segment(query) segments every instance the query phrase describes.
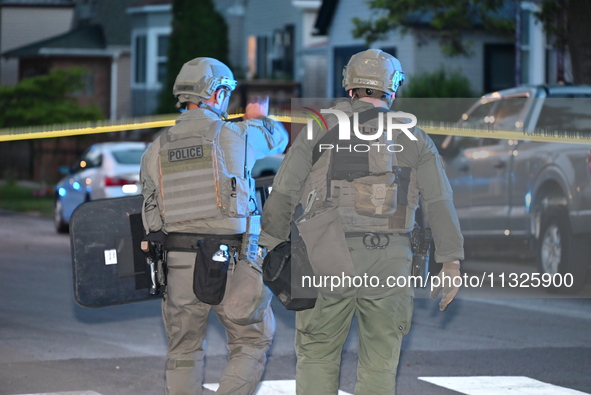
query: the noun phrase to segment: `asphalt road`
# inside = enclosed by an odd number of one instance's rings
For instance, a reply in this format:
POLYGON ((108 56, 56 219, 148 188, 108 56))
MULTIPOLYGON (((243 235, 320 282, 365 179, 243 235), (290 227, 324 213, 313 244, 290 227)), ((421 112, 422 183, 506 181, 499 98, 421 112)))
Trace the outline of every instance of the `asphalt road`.
MULTIPOLYGON (((69 393, 73 395, 155 395, 164 393, 163 370, 166 342, 160 315, 159 300, 97 309, 81 308, 73 300, 71 262, 68 235, 55 235, 51 219, 0 212, 0 395, 69 393)), ((422 297, 415 298, 415 313, 410 334, 405 338, 399 371, 398 394, 572 394, 591 393, 591 299, 552 299, 541 289, 529 290, 502 288, 497 283, 484 289, 464 288, 446 312, 439 312, 436 301, 422 297)), ((273 380, 293 380, 295 376, 295 357, 293 349, 294 314, 274 303, 277 320, 277 331, 264 378, 265 388, 289 386, 290 382, 277 383, 273 380)), ((213 317, 208 328, 207 342, 206 383, 216 383, 226 358, 223 329, 213 317)), ((481 276, 483 269, 497 276, 500 271, 530 273, 533 269, 524 262, 479 262, 467 260, 463 266, 467 274, 481 276)), ((356 354, 356 332, 352 330, 343 355, 341 390, 354 393, 356 354)), ((258 395, 290 392, 262 388, 258 395)))

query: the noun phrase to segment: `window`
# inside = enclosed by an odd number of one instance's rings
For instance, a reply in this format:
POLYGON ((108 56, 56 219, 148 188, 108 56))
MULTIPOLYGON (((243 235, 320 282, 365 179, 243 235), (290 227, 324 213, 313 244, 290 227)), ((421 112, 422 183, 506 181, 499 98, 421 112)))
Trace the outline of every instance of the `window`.
POLYGON ((268 43, 268 37, 264 36, 258 36, 256 44, 256 78, 267 78, 267 69, 268 47, 267 49, 268 43))
POLYGON ((92 70, 85 70, 85 71, 81 78, 82 85, 81 88, 74 92, 73 91, 73 95, 77 97, 86 96, 91 96, 95 93, 94 86, 94 75, 92 70))
POLYGON ((500 100, 494 116, 495 117, 493 122, 496 130, 516 130, 523 126, 523 124, 520 125, 517 123, 522 121, 521 115, 527 100, 527 97, 513 97, 500 100))
POLYGON ((141 84, 146 82, 147 56, 147 37, 144 35, 140 35, 135 38, 135 77, 134 79, 135 83, 141 84))
POLYGON ((116 162, 120 164, 140 164, 143 153, 144 155, 144 150, 132 149, 126 150, 120 150, 112 151, 112 154, 116 162))
POLYGON ((153 28, 149 29, 141 29, 133 33, 133 77, 132 81, 135 88, 155 90, 160 88, 161 84, 165 83, 167 72, 167 59, 169 43, 170 28, 153 28))
POLYGON ((515 47, 513 44, 485 44, 484 49, 484 92, 492 92, 512 87, 515 85, 514 81, 515 47))
POLYGON ((555 131, 569 131, 586 132, 591 134, 591 98, 587 97, 556 98, 552 97, 544 99, 544 104, 540 114, 536 128, 555 131))
MULTIPOLYGON (((333 61, 334 69, 333 73, 334 79, 333 94, 335 98, 345 97, 346 93, 343 88, 342 85, 343 74, 342 74, 344 66, 347 64, 352 55, 367 49, 367 46, 349 46, 347 47, 338 47, 334 48, 334 57, 333 61)), ((394 56, 396 55, 390 52, 394 56)))
POLYGON ((469 115, 463 123, 472 126, 477 127, 475 126, 482 127, 489 122, 487 118, 491 111, 493 106, 497 101, 489 101, 475 108, 469 115))
POLYGON ((169 36, 161 34, 157 38, 157 81, 160 83, 164 83, 166 79, 167 65, 167 58, 168 50, 169 36))

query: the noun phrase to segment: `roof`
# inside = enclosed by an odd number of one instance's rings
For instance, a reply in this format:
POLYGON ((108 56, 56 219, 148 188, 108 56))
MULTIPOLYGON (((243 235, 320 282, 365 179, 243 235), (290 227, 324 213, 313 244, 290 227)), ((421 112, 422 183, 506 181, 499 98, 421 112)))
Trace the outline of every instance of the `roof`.
POLYGON ((51 49, 105 49, 105 39, 101 26, 93 25, 79 28, 54 37, 17 48, 3 53, 2 56, 9 58, 15 58, 35 56, 43 54, 44 50, 51 49))
POLYGON ((77 54, 81 55, 88 54, 89 49, 96 54, 96 50, 105 50, 114 46, 118 47, 130 45, 131 28, 130 17, 126 12, 127 7, 136 0, 95 0, 88 3, 77 2, 76 7, 73 28, 68 32, 5 52, 1 56, 14 58, 38 56, 45 54, 59 54, 61 49, 71 55, 77 54))
POLYGON ((102 26, 106 45, 129 45, 131 38, 131 16, 127 14, 126 10, 134 0, 98 0, 96 3, 96 14, 91 20, 93 24, 97 24, 102 26))

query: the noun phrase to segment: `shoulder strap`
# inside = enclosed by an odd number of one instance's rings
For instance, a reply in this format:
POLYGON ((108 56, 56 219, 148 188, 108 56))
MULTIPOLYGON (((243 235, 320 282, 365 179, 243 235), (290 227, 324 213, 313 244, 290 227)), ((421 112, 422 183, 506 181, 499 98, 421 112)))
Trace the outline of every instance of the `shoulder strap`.
POLYGON ((215 120, 211 125, 205 137, 210 141, 214 141, 219 135, 225 123, 225 121, 221 120, 215 120))
MULTIPOLYGON (((334 144, 338 137, 338 124, 326 132, 324 136, 316 143, 313 149, 312 166, 318 161, 322 154, 320 152, 319 148, 321 144, 334 144)), ((391 110, 379 107, 374 107, 359 114, 358 121, 361 125, 362 124, 376 117, 379 112, 383 112, 385 113, 391 110)), ((354 121, 353 120, 353 116, 350 116, 350 122, 354 121)))

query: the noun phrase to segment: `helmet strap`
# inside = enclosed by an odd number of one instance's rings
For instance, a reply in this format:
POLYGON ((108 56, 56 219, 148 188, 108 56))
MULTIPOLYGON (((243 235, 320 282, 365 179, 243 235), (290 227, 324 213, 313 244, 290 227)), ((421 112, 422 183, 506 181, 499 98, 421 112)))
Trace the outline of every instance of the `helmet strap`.
POLYGON ((368 88, 357 88, 353 89, 353 93, 352 100, 368 97, 381 100, 387 103, 389 109, 391 108, 393 101, 390 97, 390 95, 382 91, 374 89, 368 88))
POLYGON ((208 104, 201 101, 200 100, 198 104, 197 102, 198 107, 201 108, 209 110, 213 112, 221 118, 221 119, 226 120, 229 114, 221 109, 218 109, 208 104))

